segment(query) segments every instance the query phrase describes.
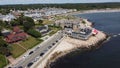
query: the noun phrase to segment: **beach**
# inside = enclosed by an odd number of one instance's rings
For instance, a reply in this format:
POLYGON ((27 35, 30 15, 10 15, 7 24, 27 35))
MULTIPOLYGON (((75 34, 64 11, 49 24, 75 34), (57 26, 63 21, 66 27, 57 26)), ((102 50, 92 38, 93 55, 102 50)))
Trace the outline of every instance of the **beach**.
POLYGON ((98 9, 86 10, 81 10, 74 12, 66 14, 69 15, 69 14, 72 15, 82 14, 93 13, 103 13, 101 12, 105 13, 106 11, 106 13, 111 12, 120 12, 120 8, 116 8, 110 9, 112 8, 108 8, 104 9, 98 9))

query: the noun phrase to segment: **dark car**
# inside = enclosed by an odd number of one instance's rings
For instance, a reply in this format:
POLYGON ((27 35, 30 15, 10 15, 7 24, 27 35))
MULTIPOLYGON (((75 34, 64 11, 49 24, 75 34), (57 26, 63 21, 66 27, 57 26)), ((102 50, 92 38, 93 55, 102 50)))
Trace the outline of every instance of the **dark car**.
POLYGON ((55 41, 58 42, 58 40, 55 41))
POLYGON ((28 54, 30 55, 34 52, 32 51, 28 54))
POLYGON ((63 38, 63 36, 60 37, 63 38))
POLYGON ((28 67, 32 66, 33 63, 31 62, 26 66, 28 67))
POLYGON ((52 46, 48 46, 49 50, 52 46))
POLYGON ((40 56, 43 56, 44 54, 45 53, 41 53, 40 56))
POLYGON ((24 68, 21 66, 17 67, 20 68, 24 68))
POLYGON ((55 45, 55 43, 52 43, 52 45, 55 45))

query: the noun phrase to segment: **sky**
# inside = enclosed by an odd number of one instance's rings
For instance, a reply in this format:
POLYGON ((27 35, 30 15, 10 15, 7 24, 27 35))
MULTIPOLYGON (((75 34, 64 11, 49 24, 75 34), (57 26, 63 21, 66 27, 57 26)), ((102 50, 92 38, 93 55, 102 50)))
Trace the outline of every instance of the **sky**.
POLYGON ((41 3, 94 3, 98 2, 96 3, 101 2, 120 2, 120 0, 0 0, 0 5, 13 4, 31 4, 38 3, 36 4, 41 3))

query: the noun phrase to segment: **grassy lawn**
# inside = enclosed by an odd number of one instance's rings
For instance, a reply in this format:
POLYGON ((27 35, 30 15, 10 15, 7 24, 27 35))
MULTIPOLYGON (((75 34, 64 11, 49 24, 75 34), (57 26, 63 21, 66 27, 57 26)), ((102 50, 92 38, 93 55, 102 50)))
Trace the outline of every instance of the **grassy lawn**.
POLYGON ((51 36, 56 33, 56 32, 60 30, 60 28, 52 27, 49 28, 52 30, 49 34, 51 36))
POLYGON ((49 24, 53 24, 55 22, 47 20, 43 20, 43 24, 45 25, 49 24))
POLYGON ((21 46, 25 47, 26 49, 30 49, 37 45, 38 43, 42 42, 42 40, 38 40, 35 38, 30 36, 29 38, 28 36, 28 39, 19 43, 22 45, 20 46, 17 44, 12 44, 12 48, 11 52, 13 57, 16 58, 20 56, 21 55, 27 51, 23 48, 21 46))
POLYGON ((71 16, 67 16, 61 15, 63 16, 55 16, 56 21, 57 20, 64 19, 69 19, 67 18, 71 19, 75 19, 75 17, 70 15, 71 16))
POLYGON ((26 51, 23 49, 23 48, 16 44, 14 44, 13 43, 11 52, 13 57, 16 58, 18 57, 26 51))
POLYGON ((30 49, 37 45, 39 43, 43 41, 41 40, 39 40, 35 38, 30 36, 29 38, 28 36, 28 39, 22 42, 20 42, 21 45, 27 49, 30 49))
POLYGON ((7 65, 6 60, 4 56, 0 54, 0 68, 5 68, 3 67, 7 65))

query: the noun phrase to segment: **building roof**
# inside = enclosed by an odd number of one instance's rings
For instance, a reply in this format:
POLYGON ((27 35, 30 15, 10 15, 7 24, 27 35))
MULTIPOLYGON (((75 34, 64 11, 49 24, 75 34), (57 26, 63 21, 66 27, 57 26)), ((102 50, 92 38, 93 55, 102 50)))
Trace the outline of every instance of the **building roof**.
POLYGON ((21 31, 19 27, 17 26, 16 25, 13 29, 13 32, 7 35, 6 38, 5 38, 8 43, 16 42, 17 41, 25 39, 27 35, 25 32, 21 31))
POLYGON ((21 40, 25 38, 27 34, 23 32, 16 34, 12 33, 7 36, 6 41, 10 43, 11 42, 15 42, 21 40))

